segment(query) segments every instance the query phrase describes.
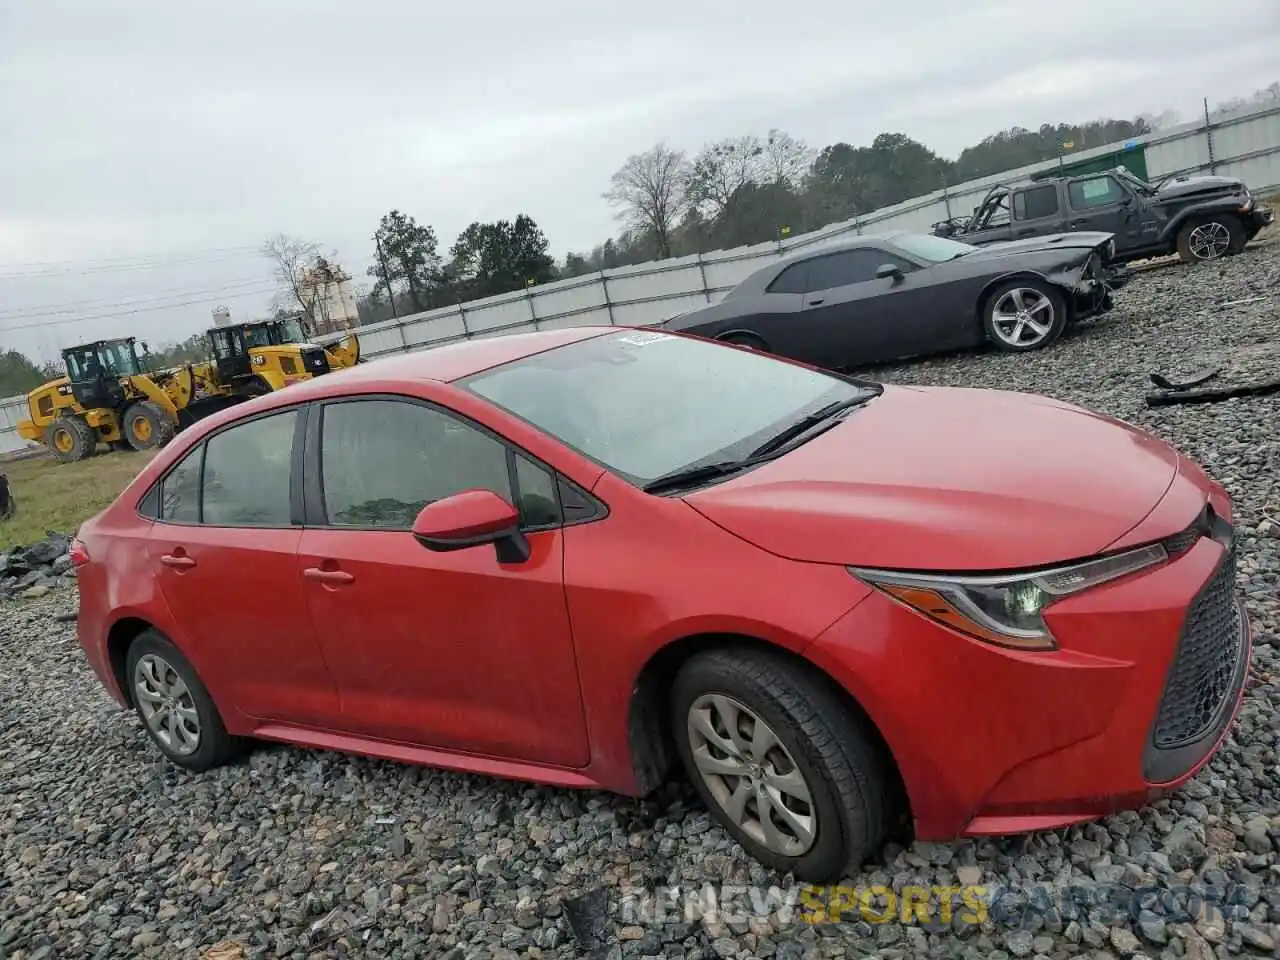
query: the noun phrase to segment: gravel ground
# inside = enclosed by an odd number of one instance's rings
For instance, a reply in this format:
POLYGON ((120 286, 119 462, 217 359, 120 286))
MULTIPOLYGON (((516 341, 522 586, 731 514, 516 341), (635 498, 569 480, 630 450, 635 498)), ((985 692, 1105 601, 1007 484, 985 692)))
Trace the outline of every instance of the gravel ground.
POLYGON ((1256 631, 1255 676, 1236 730, 1212 765, 1174 798, 1088 826, 1009 840, 891 847, 851 883, 861 888, 982 884, 989 909, 983 923, 966 922, 958 907, 948 924, 933 903, 929 923, 868 923, 854 911, 841 923, 811 924, 752 900, 744 885, 776 885, 785 899, 789 882, 749 861, 679 785, 644 801, 501 782, 338 755, 264 746, 238 765, 202 776, 188 776, 161 762, 133 716, 114 709, 86 665, 69 623, 56 619, 74 608, 74 586, 0 607, 0 957, 296 957, 733 956, 822 957, 877 953, 882 956, 1210 958, 1275 954, 1280 938, 1280 693, 1276 641, 1280 595, 1280 396, 1150 409, 1142 403, 1147 372, 1187 373, 1233 349, 1232 364, 1262 368, 1258 345, 1280 333, 1280 242, 1217 265, 1159 270, 1136 278, 1111 314, 1033 356, 971 354, 882 369, 875 374, 889 381, 1026 389, 1082 404, 1142 425, 1199 459, 1235 497, 1242 551, 1239 575, 1256 631), (674 886, 686 893, 719 889, 720 910, 686 899, 654 919, 636 888, 674 886))

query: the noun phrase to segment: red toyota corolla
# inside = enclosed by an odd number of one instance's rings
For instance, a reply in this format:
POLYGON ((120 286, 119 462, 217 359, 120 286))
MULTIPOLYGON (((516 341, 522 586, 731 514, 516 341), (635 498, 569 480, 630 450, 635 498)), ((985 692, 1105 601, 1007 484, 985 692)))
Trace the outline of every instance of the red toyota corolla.
POLYGON ((731 346, 652 331, 587 328, 471 341, 349 369, 226 410, 180 434, 109 507, 79 530, 80 640, 107 690, 138 713, 163 754, 197 771, 230 759, 243 738, 262 738, 554 784, 641 794, 657 785, 677 756, 711 810, 753 856, 809 880, 828 880, 857 865, 905 815, 921 840, 1064 826, 1149 800, 1190 777, 1223 739, 1239 702, 1250 653, 1249 626, 1235 594, 1231 507, 1226 491, 1167 445, 1125 424, 1047 398, 996 391, 877 386, 731 346))

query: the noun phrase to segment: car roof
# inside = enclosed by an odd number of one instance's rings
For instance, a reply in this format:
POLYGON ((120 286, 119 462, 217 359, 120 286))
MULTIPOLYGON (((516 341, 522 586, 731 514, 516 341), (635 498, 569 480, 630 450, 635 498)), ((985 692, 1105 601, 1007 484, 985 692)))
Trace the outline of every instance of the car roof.
POLYGON ((761 273, 777 268, 817 257, 865 247, 888 241, 907 235, 924 235, 917 231, 898 230, 869 234, 863 234, 852 238, 839 240, 801 249, 770 264, 756 272, 761 273))

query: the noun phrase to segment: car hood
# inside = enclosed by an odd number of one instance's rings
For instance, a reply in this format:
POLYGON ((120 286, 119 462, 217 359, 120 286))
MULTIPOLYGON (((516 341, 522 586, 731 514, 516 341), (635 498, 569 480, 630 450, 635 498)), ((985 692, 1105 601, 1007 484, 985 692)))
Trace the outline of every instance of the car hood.
POLYGON ((1030 252, 1049 251, 1074 248, 1083 249, 1091 249, 1103 244, 1115 235, 1111 233, 1091 231, 1074 231, 1012 241, 1004 241, 981 246, 973 252, 965 254, 961 261, 994 260, 1030 252))
POLYGON ((722 483, 686 494, 685 501, 714 523, 769 552, 796 560, 930 571, 979 571, 1033 567, 1091 556, 1118 540, 1148 515, 1172 485, 1180 458, 1170 446, 1124 423, 1047 398, 1004 391, 886 386, 883 395, 852 411, 844 422, 776 460, 722 483))
POLYGON ((1192 177, 1173 179, 1162 185, 1156 192, 1156 199, 1162 201, 1200 194, 1210 195, 1235 193, 1243 190, 1243 183, 1240 179, 1218 176, 1192 176, 1192 177))

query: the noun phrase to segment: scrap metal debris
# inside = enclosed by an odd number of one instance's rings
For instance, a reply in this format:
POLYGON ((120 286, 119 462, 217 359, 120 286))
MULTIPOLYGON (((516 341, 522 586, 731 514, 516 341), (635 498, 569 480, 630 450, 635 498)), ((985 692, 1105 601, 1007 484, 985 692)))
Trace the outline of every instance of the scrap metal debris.
POLYGON ((608 894, 606 888, 598 887, 583 895, 563 900, 562 907, 571 931, 579 946, 589 957, 603 957, 607 948, 608 930, 608 894))
POLYGON ((1280 342, 1269 341, 1240 346, 1230 351, 1215 365, 1185 376, 1151 373, 1148 378, 1157 389, 1146 393, 1146 404, 1151 407, 1163 405, 1216 402, 1238 397, 1261 396, 1280 392, 1280 378, 1275 375, 1280 366, 1280 342), (1203 386, 1210 381, 1217 381, 1211 386, 1203 386))
POLYGON ((0 473, 0 521, 7 520, 13 516, 16 512, 16 502, 13 497, 9 486, 9 482, 6 474, 0 473))

